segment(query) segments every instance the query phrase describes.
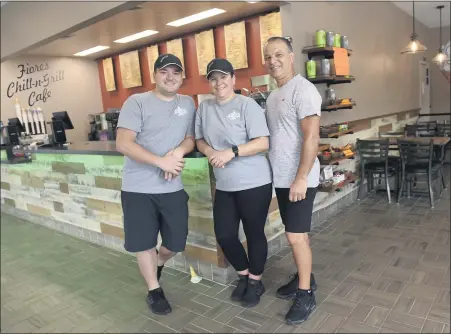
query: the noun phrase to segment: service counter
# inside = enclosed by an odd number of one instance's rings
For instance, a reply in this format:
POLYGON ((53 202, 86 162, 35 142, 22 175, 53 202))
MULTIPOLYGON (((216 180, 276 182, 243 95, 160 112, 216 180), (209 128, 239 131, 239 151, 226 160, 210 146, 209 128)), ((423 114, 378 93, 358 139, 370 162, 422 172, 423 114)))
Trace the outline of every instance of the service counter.
MULTIPOLYGON (((3 149, 1 159, 1 196, 2 210, 29 220, 96 243, 123 251, 123 229, 121 201, 121 180, 124 157, 116 151, 114 142, 81 142, 65 147, 48 147, 38 148, 32 155, 31 161, 21 158, 8 159, 3 149)), ((169 261, 168 266, 187 271, 191 264, 203 277, 220 282, 229 282, 234 276, 233 271, 225 259, 215 240, 213 224, 212 203, 215 190, 213 174, 206 157, 196 152, 186 156, 185 167, 181 176, 186 190, 189 196, 189 232, 186 250, 169 261)), ((276 253, 283 245, 277 237, 283 234, 283 227, 281 223, 276 200, 274 195, 266 227, 270 254, 276 253)), ((241 240, 246 244, 242 231, 240 231, 241 240)))

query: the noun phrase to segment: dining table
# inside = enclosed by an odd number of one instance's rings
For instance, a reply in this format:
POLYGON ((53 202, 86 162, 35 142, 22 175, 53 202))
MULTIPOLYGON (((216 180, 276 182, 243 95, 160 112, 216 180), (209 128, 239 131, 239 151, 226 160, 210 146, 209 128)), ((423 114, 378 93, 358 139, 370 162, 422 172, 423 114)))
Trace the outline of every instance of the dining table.
POLYGON ((381 140, 388 139, 390 145, 396 145, 398 140, 409 141, 426 144, 430 142, 431 138, 434 146, 444 146, 448 144, 450 142, 451 138, 449 137, 406 137, 402 136, 402 137, 395 136, 391 137, 389 136, 385 136, 383 137, 372 137, 364 139, 365 140, 381 140))

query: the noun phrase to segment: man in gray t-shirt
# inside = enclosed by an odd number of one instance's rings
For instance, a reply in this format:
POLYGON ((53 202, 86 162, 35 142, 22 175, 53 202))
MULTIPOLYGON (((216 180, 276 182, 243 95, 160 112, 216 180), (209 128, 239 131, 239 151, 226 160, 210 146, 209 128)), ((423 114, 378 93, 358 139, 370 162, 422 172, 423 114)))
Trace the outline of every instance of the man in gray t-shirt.
POLYGON ((271 37, 264 48, 265 63, 268 73, 276 80, 278 88, 271 93, 266 102, 267 110, 267 120, 270 133, 270 146, 269 155, 273 173, 273 181, 278 201, 280 214, 284 225, 287 238, 291 246, 297 267, 297 272, 291 281, 277 290, 277 296, 284 299, 296 299, 286 316, 287 324, 297 324, 307 320, 310 314, 317 307, 313 291, 316 287, 314 277, 311 273, 312 257, 308 236, 310 230, 314 200, 319 182, 320 166, 317 156, 319 140, 319 126, 321 111, 321 96, 313 84, 294 72, 294 54, 290 38, 278 37, 271 37))
POLYGON ((137 253, 138 264, 149 289, 147 301, 152 311, 157 314, 167 314, 171 312, 171 308, 158 282, 165 262, 177 253, 185 249, 188 227, 188 194, 184 191, 180 174, 184 165, 183 157, 194 149, 194 132, 195 106, 192 97, 176 94, 182 82, 183 68, 180 59, 170 53, 159 56, 154 65, 155 91, 132 95, 123 105, 119 118, 116 144, 117 150, 125 155, 121 198, 124 218, 125 246, 126 251, 137 253), (158 254, 156 250, 157 239, 160 232, 163 241, 158 254))

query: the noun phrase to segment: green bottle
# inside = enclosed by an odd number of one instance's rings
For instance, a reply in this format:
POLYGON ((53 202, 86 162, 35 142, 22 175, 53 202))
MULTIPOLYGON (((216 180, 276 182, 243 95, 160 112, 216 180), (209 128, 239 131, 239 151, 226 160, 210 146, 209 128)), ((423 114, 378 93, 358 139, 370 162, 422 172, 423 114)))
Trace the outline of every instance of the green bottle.
POLYGON ((315 78, 316 76, 316 62, 313 60, 309 60, 306 62, 306 66, 307 78, 315 78))

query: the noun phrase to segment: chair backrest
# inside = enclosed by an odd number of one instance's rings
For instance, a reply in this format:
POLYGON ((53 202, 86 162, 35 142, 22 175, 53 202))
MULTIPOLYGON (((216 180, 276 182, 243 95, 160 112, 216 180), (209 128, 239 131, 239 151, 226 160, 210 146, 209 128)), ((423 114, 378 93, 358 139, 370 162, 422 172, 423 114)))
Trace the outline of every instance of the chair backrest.
POLYGON ((400 154, 401 160, 403 166, 408 165, 428 164, 430 168, 432 164, 433 152, 433 139, 424 141, 406 140, 397 140, 400 154))
POLYGON ((405 126, 405 136, 408 137, 418 137, 418 127, 415 125, 411 125, 409 124, 405 126))
POLYGON ((359 155, 362 164, 367 163, 388 163, 388 159, 389 141, 388 139, 372 140, 363 140, 357 139, 357 151, 359 155))
POLYGON ((438 137, 447 137, 451 136, 451 125, 450 123, 447 123, 443 124, 438 124, 437 127, 437 132, 436 132, 438 137))

